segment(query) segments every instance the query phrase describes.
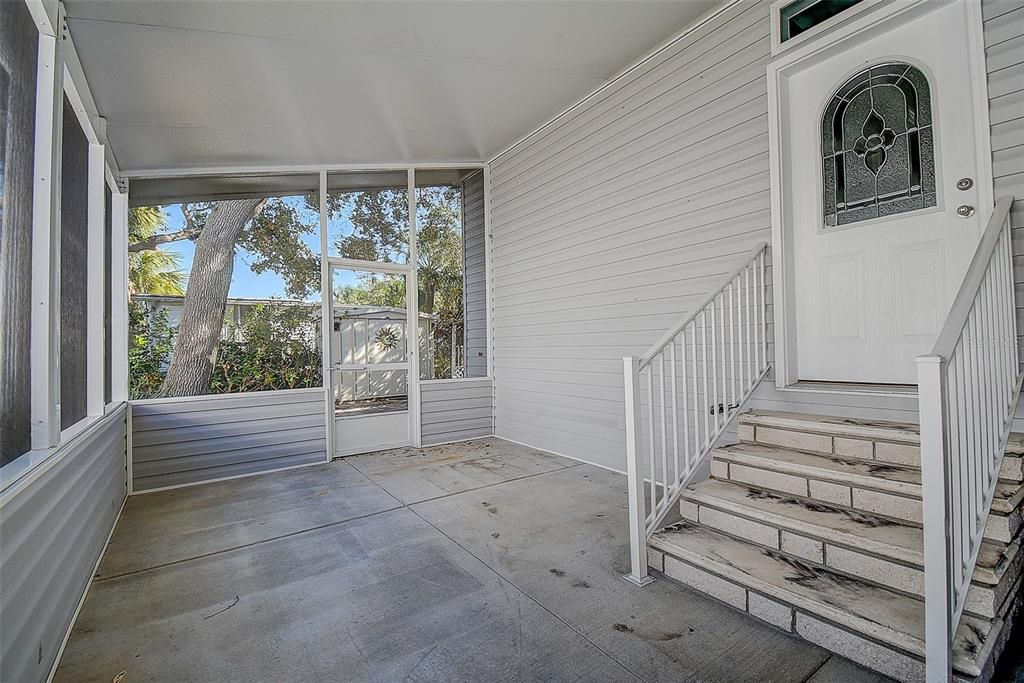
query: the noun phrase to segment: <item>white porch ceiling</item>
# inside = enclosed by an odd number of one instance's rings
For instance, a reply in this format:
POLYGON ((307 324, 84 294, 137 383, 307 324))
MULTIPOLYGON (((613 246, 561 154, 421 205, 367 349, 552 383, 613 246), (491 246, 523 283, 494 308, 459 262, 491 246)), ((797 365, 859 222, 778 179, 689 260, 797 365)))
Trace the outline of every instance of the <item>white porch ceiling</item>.
POLYGON ((68 23, 100 114, 107 119, 109 139, 121 169, 127 172, 208 167, 486 160, 597 87, 715 5, 717 0, 327 0, 67 0, 68 23))

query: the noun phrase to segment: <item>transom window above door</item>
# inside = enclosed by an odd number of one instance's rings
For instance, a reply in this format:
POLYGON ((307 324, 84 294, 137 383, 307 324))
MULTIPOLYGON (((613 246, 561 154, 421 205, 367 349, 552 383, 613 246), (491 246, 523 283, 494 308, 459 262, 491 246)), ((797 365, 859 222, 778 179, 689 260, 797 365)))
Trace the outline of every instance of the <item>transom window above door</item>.
POLYGON ((936 206, 935 147, 932 126, 931 94, 928 80, 920 70, 910 64, 891 62, 868 68, 847 79, 835 92, 825 109, 821 123, 824 209, 825 227, 834 227, 936 206))

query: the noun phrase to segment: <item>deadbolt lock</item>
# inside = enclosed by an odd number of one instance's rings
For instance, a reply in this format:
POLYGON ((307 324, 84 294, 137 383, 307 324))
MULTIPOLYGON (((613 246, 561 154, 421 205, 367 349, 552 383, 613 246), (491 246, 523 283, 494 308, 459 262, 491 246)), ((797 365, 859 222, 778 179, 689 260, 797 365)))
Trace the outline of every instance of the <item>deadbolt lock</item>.
POLYGON ((957 208, 956 212, 959 216, 963 218, 967 218, 973 215, 975 211, 974 207, 969 205, 961 205, 957 208))
POLYGON ((957 181, 956 186, 958 190, 964 191, 968 190, 972 188, 974 183, 972 179, 968 177, 964 177, 957 181))

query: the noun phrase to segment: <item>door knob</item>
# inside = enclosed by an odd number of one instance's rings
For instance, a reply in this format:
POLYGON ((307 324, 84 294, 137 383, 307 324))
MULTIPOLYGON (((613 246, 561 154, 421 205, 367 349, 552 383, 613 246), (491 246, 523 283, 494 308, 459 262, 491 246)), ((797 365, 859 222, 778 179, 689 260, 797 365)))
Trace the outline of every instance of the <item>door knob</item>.
POLYGON ((974 207, 969 205, 964 204, 959 206, 956 211, 957 215, 963 218, 967 218, 972 216, 975 211, 974 207))
POLYGON ((974 183, 972 179, 968 177, 964 177, 957 181, 956 186, 958 190, 964 191, 968 190, 972 187, 974 183))

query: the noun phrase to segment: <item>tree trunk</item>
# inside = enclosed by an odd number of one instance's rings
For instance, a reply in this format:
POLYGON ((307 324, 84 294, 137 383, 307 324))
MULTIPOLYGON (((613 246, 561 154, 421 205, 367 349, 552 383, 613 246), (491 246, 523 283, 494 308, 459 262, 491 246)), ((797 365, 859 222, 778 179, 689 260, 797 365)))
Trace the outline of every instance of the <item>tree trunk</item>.
POLYGON ((423 284, 424 292, 424 303, 422 313, 432 314, 434 311, 435 300, 436 294, 436 287, 431 281, 423 284))
POLYGON ((219 345, 227 298, 232 278, 236 242, 264 200, 260 199, 220 201, 215 204, 195 244, 192 268, 189 277, 172 361, 160 392, 161 396, 169 397, 202 395, 207 393, 219 345))

